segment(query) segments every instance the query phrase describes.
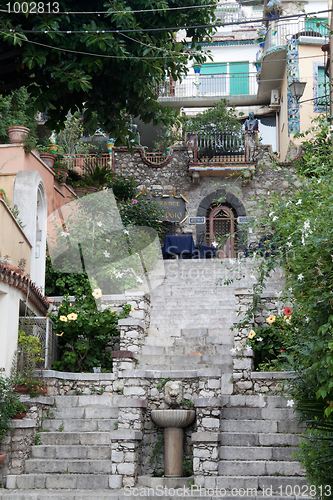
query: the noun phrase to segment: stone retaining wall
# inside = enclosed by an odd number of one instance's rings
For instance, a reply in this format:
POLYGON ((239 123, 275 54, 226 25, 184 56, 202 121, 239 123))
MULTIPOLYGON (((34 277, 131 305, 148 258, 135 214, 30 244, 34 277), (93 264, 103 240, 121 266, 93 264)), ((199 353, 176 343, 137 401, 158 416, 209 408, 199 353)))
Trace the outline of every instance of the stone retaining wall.
POLYGON ((34 445, 37 431, 41 426, 42 419, 47 416, 48 412, 54 403, 54 398, 41 396, 36 398, 31 398, 28 396, 20 396, 20 400, 24 403, 27 409, 27 414, 25 418, 21 420, 12 420, 11 425, 12 429, 8 431, 6 436, 1 442, 1 453, 5 454, 5 461, 0 469, 0 483, 5 483, 6 475, 15 475, 24 473, 25 461, 29 457, 32 445, 34 445))

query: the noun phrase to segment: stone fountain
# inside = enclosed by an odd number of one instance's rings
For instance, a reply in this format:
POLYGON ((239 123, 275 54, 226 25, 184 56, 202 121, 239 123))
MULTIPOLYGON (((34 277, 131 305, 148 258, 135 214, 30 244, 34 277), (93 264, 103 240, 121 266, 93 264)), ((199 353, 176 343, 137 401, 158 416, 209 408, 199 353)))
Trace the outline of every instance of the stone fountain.
POLYGON ((153 422, 164 429, 164 475, 167 477, 182 477, 183 467, 183 429, 192 423, 195 417, 195 411, 191 410, 179 409, 182 398, 182 386, 181 382, 175 381, 169 381, 165 386, 165 401, 169 407, 168 409, 158 410, 153 410, 151 414, 153 422))

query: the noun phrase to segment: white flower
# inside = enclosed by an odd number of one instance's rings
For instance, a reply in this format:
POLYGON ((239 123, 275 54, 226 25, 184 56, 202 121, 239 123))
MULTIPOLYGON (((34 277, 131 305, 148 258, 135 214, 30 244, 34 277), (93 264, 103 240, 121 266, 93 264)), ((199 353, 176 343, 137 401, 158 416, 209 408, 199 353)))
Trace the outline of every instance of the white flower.
POLYGON ((100 228, 103 224, 100 220, 97 224, 100 228))
POLYGON ((96 299, 100 298, 102 296, 102 292, 101 289, 95 289, 92 293, 93 297, 96 299))
POLYGON ((137 277, 136 279, 138 283, 141 283, 139 284, 143 283, 143 280, 139 277, 137 277))
POLYGON ((272 220, 273 222, 278 219, 277 215, 276 217, 275 215, 272 220))
POLYGON ((231 348, 230 350, 231 354, 236 354, 237 351, 236 348, 231 348))
POLYGON ((271 212, 269 215, 269 217, 272 217, 273 216, 275 212, 271 212))
POLYGON ((310 224, 309 220, 308 220, 304 222, 304 228, 305 230, 310 228, 310 224))
POLYGON ((296 204, 296 205, 300 205, 302 203, 302 199, 299 199, 296 204))
POLYGON ((293 291, 292 287, 289 287, 288 290, 291 294, 293 291))
POLYGON ((310 322, 310 318, 308 317, 305 318, 306 323, 309 323, 310 322))
POLYGON ((214 242, 213 240, 212 245, 215 249, 218 245, 219 244, 215 241, 214 242))
POLYGON ((103 253, 106 258, 110 258, 110 254, 109 251, 108 253, 106 249, 103 253))
POLYGON ((298 276, 298 280, 301 281, 302 281, 304 277, 302 273, 301 272, 298 276))
POLYGON ((317 182, 319 185, 321 183, 321 179, 318 179, 317 182))
POLYGON ((110 240, 108 239, 104 240, 107 242, 110 242, 110 240))
POLYGON ((129 231, 128 230, 124 230, 124 234, 129 235, 129 231))
POLYGON ((286 206, 289 206, 290 203, 291 205, 291 201, 289 200, 286 204, 286 206))
POLYGON ((261 337, 259 337, 255 340, 259 342, 264 340, 263 339, 262 337, 261 337))
POLYGON ((250 346, 248 344, 246 347, 246 351, 248 351, 248 352, 252 350, 250 346))
POLYGON ((71 234, 65 231, 62 231, 61 234, 61 236, 67 237, 71 234))
POLYGON ((292 245, 292 242, 290 241, 289 241, 285 244, 289 247, 293 246, 292 245))
POLYGON ((287 403, 287 407, 293 407, 295 403, 294 402, 293 400, 288 400, 287 403))

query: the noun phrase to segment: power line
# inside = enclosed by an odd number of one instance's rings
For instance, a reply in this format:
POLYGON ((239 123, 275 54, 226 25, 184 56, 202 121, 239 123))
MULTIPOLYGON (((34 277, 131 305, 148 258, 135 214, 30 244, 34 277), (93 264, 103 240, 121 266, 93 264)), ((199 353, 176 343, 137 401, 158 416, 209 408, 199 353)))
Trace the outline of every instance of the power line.
MULTIPOLYGON (((269 18, 261 18, 259 19, 253 19, 240 22, 236 21, 225 23, 213 23, 201 25, 179 26, 168 27, 152 28, 121 29, 116 29, 110 30, 106 29, 94 30, 24 30, 17 31, 14 29, 3 29, 2 31, 6 33, 10 32, 32 34, 46 34, 50 33, 55 34, 99 34, 118 33, 149 32, 168 31, 172 31, 207 28, 218 28, 220 27, 250 24, 256 23, 261 23, 269 20, 269 18)), ((297 18, 331 12, 333 11, 333 9, 325 9, 325 10, 306 13, 300 13, 279 17, 280 20, 297 18)))

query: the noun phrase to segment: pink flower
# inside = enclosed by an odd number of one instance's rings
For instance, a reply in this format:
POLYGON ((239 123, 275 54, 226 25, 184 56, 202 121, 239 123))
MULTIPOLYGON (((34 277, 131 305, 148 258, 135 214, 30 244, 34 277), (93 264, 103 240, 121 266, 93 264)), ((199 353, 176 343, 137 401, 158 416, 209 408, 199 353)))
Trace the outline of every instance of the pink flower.
POLYGON ((133 204, 137 204, 139 202, 135 199, 132 200, 133 204))

